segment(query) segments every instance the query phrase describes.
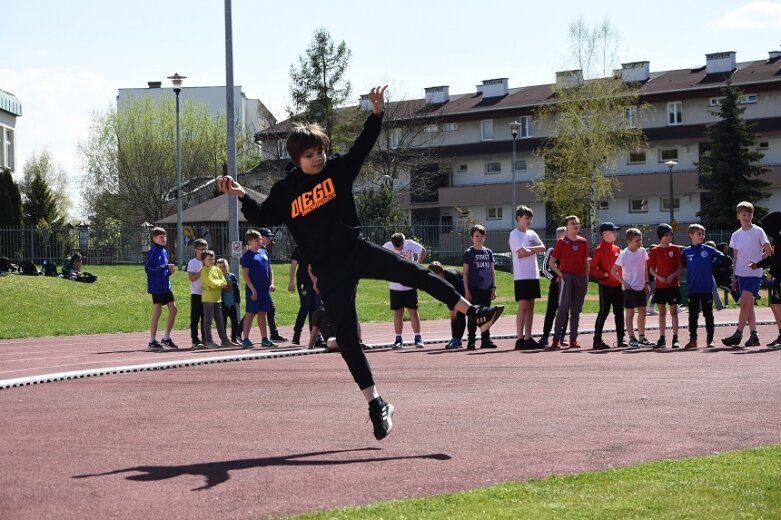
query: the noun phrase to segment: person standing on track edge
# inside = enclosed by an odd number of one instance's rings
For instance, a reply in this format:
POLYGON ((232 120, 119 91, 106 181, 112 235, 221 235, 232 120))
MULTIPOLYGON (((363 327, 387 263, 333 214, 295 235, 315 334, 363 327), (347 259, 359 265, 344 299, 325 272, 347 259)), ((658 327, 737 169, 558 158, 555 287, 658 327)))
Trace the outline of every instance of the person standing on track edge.
POLYGON ((368 404, 375 438, 379 440, 390 434, 394 407, 381 397, 376 387, 368 361, 360 345, 357 328, 356 292, 358 282, 362 277, 396 282, 423 290, 452 308, 474 317, 482 330, 487 330, 502 313, 503 307, 474 307, 450 285, 425 268, 363 238, 353 195, 353 185, 362 165, 381 132, 384 109, 384 92, 388 86, 374 87, 368 95, 372 108, 361 132, 346 155, 325 159, 331 142, 321 127, 315 124, 297 125, 288 137, 287 149, 292 161, 287 176, 273 185, 265 201, 260 204, 251 198, 239 184, 226 175, 217 180, 221 192, 240 197, 243 215, 256 226, 276 226, 284 223, 310 263, 314 274, 319 280, 319 289, 335 328, 342 356, 368 404))

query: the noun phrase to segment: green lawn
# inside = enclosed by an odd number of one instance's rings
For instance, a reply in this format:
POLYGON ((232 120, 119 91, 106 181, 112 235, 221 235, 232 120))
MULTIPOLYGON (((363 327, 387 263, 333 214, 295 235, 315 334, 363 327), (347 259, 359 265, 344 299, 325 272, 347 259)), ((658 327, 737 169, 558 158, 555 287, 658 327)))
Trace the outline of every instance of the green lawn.
POLYGON ((781 518, 781 445, 695 458, 647 463, 624 468, 566 476, 557 476, 520 483, 508 483, 456 494, 377 503, 366 507, 346 509, 291 517, 298 519, 428 519, 646 519, 762 519, 781 518))
MULTIPOLYGON (((99 280, 93 284, 83 284, 57 278, 10 275, 0 277, 0 293, 3 297, 3 305, 8 307, 11 319, 0 320, 0 339, 64 335, 148 331, 151 299, 146 292, 145 274, 142 266, 116 265, 112 266, 86 266, 85 270, 97 275, 99 280)), ((392 321, 392 314, 388 307, 388 286, 386 282, 374 280, 361 280, 358 292, 358 309, 361 322, 392 321)), ((283 326, 292 325, 298 310, 298 296, 287 291, 289 264, 273 264, 278 289, 274 294, 278 323, 283 326)), ((179 272, 173 277, 174 291, 179 308, 175 329, 184 330, 189 326, 189 283, 185 273, 179 272)), ((498 303, 505 305, 505 316, 515 315, 517 307, 513 295, 512 274, 497 271, 498 303)), ((423 320, 448 318, 447 307, 423 292, 419 292, 420 315, 423 320)), ((598 290, 596 284, 590 283, 583 312, 593 313, 598 311, 598 290)), ((544 315, 549 282, 544 277, 541 281, 543 298, 537 301, 535 312, 544 315)))

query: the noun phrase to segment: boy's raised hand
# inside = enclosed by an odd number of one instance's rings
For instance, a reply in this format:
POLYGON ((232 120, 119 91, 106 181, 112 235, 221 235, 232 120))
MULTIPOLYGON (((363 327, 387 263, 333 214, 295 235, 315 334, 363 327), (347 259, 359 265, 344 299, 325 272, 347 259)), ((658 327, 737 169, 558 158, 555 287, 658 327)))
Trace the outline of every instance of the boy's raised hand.
POLYGON ((379 115, 384 109, 384 93, 387 89, 387 85, 379 86, 372 88, 368 96, 369 99, 372 104, 372 110, 375 115, 379 115))
POLYGON ((243 187, 229 176, 222 176, 217 179, 217 186, 220 191, 229 195, 238 196, 244 196, 246 193, 243 187))

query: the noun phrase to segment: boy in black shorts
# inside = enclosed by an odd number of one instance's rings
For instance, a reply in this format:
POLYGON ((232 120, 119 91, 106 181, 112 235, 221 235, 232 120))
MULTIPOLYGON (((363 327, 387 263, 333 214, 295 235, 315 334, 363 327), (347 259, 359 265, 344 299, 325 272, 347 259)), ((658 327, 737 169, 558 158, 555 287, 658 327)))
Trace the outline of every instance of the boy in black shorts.
POLYGON ((678 331, 679 324, 678 315, 678 306, 681 302, 679 277, 683 267, 683 260, 681 249, 672 243, 673 235, 673 227, 663 222, 657 228, 657 234, 660 241, 659 245, 650 251, 648 263, 649 273, 655 280, 655 301, 659 308, 659 326, 660 336, 654 348, 664 348, 666 344, 665 334, 667 309, 669 305, 671 321, 672 339, 671 348, 679 348, 678 331))
POLYGON ((145 265, 145 270, 147 277, 147 292, 152 295, 153 307, 150 322, 150 340, 146 350, 150 352, 161 352, 166 348, 173 350, 178 350, 178 346, 173 342, 170 336, 175 320, 177 310, 170 280, 170 276, 176 271, 176 265, 169 263, 168 253, 165 248, 167 237, 166 231, 159 227, 155 227, 150 231, 153 245, 147 255, 145 265), (168 313, 165 331, 161 343, 155 339, 163 305, 167 305, 168 313))
POLYGON ((318 279, 319 289, 334 326, 341 353, 356 383, 369 404, 369 415, 373 425, 375 438, 379 440, 391 433, 394 408, 381 397, 376 387, 368 361, 361 347, 357 331, 356 288, 360 278, 381 279, 424 290, 450 307, 476 318, 481 330, 488 330, 503 311, 503 307, 475 307, 458 294, 453 287, 423 267, 364 239, 362 235, 353 194, 353 185, 362 165, 381 132, 386 86, 373 88, 367 97, 373 108, 362 130, 348 153, 325 160, 330 141, 322 128, 315 124, 295 126, 287 141, 287 149, 292 161, 287 176, 274 184, 265 200, 261 204, 252 199, 238 183, 228 176, 218 179, 218 188, 225 193, 239 197, 245 217, 254 225, 265 227, 284 224, 310 262, 313 273, 318 279))

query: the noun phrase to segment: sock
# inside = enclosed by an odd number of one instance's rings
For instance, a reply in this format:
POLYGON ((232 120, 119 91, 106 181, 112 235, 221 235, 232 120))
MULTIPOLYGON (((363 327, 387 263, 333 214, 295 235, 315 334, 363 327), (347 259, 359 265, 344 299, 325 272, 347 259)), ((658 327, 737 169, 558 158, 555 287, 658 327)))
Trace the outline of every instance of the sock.
POLYGON ((156 341, 156 337, 155 336, 151 336, 150 340, 149 342, 151 343, 156 341))
POLYGON ((755 336, 757 335, 757 331, 755 330, 751 331, 750 330, 750 334, 751 336, 755 336))
POLYGON ((166 333, 162 339, 165 341, 171 340, 170 339, 170 333, 166 333))

